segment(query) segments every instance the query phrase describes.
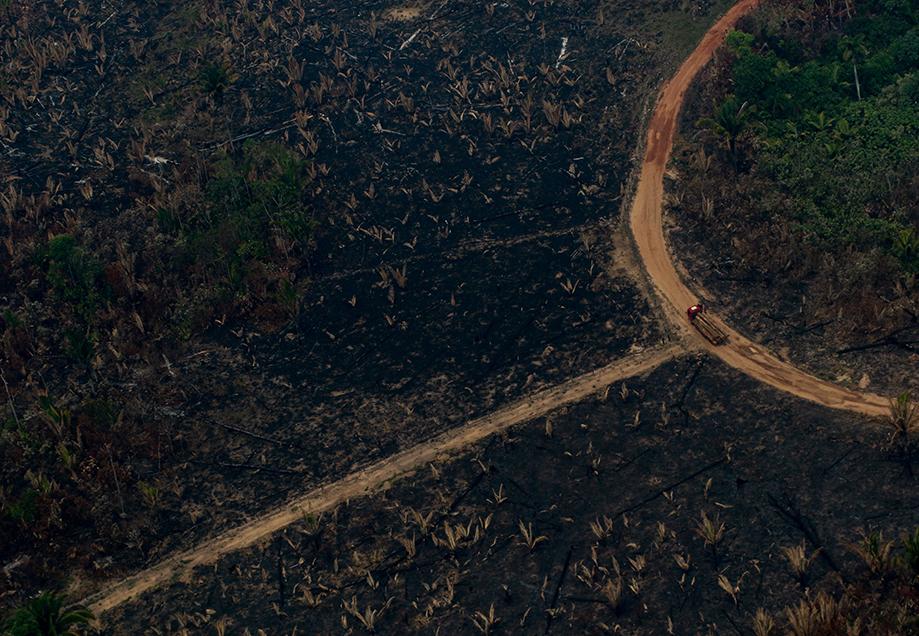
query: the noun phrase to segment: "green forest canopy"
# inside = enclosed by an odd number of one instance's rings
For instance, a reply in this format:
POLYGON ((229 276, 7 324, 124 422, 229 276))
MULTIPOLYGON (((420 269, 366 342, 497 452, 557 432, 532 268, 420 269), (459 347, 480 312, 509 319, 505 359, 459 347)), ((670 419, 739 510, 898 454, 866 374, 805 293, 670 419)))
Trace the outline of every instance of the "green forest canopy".
POLYGON ((916 3, 904 0, 874 2, 858 3, 858 14, 829 36, 805 42, 765 33, 754 35, 737 30, 729 35, 728 44, 735 57, 732 69, 734 92, 717 113, 744 108, 757 124, 746 128, 757 148, 757 170, 777 181, 794 209, 774 209, 767 212, 786 217, 810 240, 830 248, 881 249, 893 257, 904 273, 919 274, 919 212, 915 201, 919 191, 919 32, 916 3))

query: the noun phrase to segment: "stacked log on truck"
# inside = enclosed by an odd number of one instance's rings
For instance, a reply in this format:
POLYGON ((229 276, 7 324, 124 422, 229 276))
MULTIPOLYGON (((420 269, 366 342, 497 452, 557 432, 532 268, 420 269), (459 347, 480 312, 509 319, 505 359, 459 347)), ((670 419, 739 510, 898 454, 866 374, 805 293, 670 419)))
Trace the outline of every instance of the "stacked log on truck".
POLYGON ((714 322, 710 320, 706 314, 706 307, 701 302, 691 306, 687 310, 687 315, 690 321, 699 333, 711 343, 716 346, 723 344, 727 341, 727 335, 714 322))

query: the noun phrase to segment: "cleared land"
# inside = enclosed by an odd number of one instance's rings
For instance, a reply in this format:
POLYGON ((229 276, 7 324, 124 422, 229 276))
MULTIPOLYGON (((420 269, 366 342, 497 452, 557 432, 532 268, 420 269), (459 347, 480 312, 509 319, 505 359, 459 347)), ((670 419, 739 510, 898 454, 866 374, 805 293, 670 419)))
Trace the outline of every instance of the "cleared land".
POLYGON ((392 4, 329 1, 316 3, 185 3, 175 6, 123 3, 101 18, 82 5, 14 2, 0 10, 0 36, 12 51, 0 74, 2 91, 0 171, 5 175, 0 222, 0 362, 10 393, 3 406, 0 510, 0 564, 11 564, 9 605, 68 576, 89 588, 141 569, 263 511, 539 390, 563 382, 666 339, 614 241, 637 130, 658 82, 685 54, 669 36, 677 22, 682 36, 706 28, 709 8, 678 8, 669 2, 427 3, 389 15, 392 4), (269 220, 258 211, 277 201, 269 220))
MULTIPOLYGON (((415 448, 330 486, 329 494, 320 490, 277 512, 265 516, 246 526, 204 544, 200 548, 178 556, 123 582, 91 602, 97 611, 105 611, 189 568, 211 562, 230 551, 247 546, 288 525, 303 515, 325 511, 349 496, 369 489, 432 458, 446 446, 456 449, 474 441, 481 435, 533 418, 540 408, 547 410, 561 404, 557 393, 550 392, 535 402, 542 406, 499 412, 467 427, 468 434, 456 435, 415 448)), ((677 115, 686 87, 700 67, 708 60, 718 43, 718 37, 745 12, 755 7, 755 2, 739 4, 712 28, 672 82, 664 90, 649 131, 648 159, 644 163, 633 210, 632 223, 660 220, 662 173, 669 155, 677 115), (656 214, 637 215, 634 210, 654 209, 655 202, 648 192, 656 194, 656 214)), ((772 384, 834 407, 866 412, 865 398, 840 402, 832 400, 840 389, 810 377, 807 382, 816 382, 820 390, 814 394, 801 387, 800 372, 790 367, 779 369, 772 377, 772 384)), ((595 378, 586 382, 577 381, 574 390, 565 386, 561 390, 571 401, 586 396, 584 389, 596 390, 597 382, 595 378)), ((748 345, 743 352, 747 358, 758 362, 758 366, 740 365, 754 377, 762 376, 762 353, 748 345), (758 358, 750 358, 751 353, 758 354, 758 358)), ((648 269, 657 287, 673 293, 674 285, 665 275, 669 270, 676 280, 675 269, 668 263, 663 277, 656 269, 648 269)), ((602 373, 609 380, 623 369, 615 364, 611 369, 602 373)), ((659 242, 664 254, 662 228, 658 225, 659 242)), ((724 353, 720 346, 713 349, 729 360, 734 359, 724 353)), ((644 255, 661 252, 654 244, 644 255)), ((867 412, 876 415, 883 411, 871 407, 867 412)), ((671 356, 669 351, 661 355, 671 356)))
POLYGON ((756 607, 765 607, 782 625, 782 607, 797 603, 802 590, 780 549, 804 543, 807 557, 821 549, 806 571, 809 587, 833 591, 834 571, 853 581, 867 570, 848 545, 860 542, 859 531, 881 531, 892 540, 915 516, 919 500, 898 464, 888 461, 881 449, 885 436, 864 417, 823 408, 772 389, 707 356, 674 360, 644 377, 619 383, 607 394, 543 417, 474 446, 464 458, 438 463, 382 492, 294 524, 259 545, 226 556, 214 565, 196 569, 187 581, 174 583, 114 609, 106 618, 113 634, 125 631, 206 634, 223 624, 230 631, 365 633, 367 620, 377 633, 474 633, 493 606, 497 632, 605 633, 616 626, 633 634, 666 634, 668 619, 684 633, 749 630, 756 607), (725 530, 714 546, 707 545, 699 530, 704 515, 725 530), (723 575, 736 591, 736 602, 718 583, 723 575))
POLYGON ((213 563, 231 552, 243 549, 265 540, 272 534, 308 516, 320 515, 354 498, 367 496, 386 487, 390 482, 407 478, 425 465, 434 461, 445 461, 447 455, 463 450, 494 434, 504 432, 512 426, 534 419, 599 392, 607 393, 614 382, 646 373, 679 354, 682 348, 677 345, 628 357, 598 370, 528 397, 523 400, 443 434, 430 441, 389 457, 343 479, 319 488, 287 503, 281 508, 205 542, 196 548, 176 555, 83 601, 97 616, 157 586, 179 577, 185 578, 195 568, 213 563))

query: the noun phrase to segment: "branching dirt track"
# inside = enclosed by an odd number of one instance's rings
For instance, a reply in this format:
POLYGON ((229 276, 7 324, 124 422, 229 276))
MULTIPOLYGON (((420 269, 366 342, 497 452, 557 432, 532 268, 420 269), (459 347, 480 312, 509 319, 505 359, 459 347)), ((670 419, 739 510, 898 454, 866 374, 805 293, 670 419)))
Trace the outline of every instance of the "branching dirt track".
MULTIPOLYGON (((514 425, 537 418, 567 404, 577 402, 621 379, 640 375, 679 355, 685 347, 673 345, 630 357, 538 393, 390 457, 328 485, 324 485, 237 528, 233 528, 185 552, 173 556, 152 567, 120 581, 83 601, 97 616, 157 586, 190 573, 196 567, 213 563, 225 554, 251 546, 309 514, 318 514, 351 499, 369 494, 443 456, 455 452, 514 425)), ((680 279, 667 250, 662 227, 663 174, 670 155, 678 117, 686 91, 696 74, 710 59, 735 21, 756 7, 759 0, 741 0, 713 26, 662 91, 648 130, 646 151, 630 217, 631 228, 646 272, 664 301, 663 306, 667 318, 682 331, 689 331, 683 311, 697 299, 680 279)), ((811 376, 783 362, 712 315, 712 319, 728 334, 729 342, 721 346, 712 346, 696 333, 695 337, 705 349, 731 366, 771 386, 822 405, 878 416, 887 414, 889 401, 879 395, 851 391, 811 376)))
MULTIPOLYGON (((685 316, 685 308, 696 302, 697 297, 679 278, 666 246, 662 225, 663 176, 671 151, 678 118, 686 91, 699 70, 705 66, 737 20, 757 6, 760 0, 743 0, 731 8, 705 35, 700 43, 662 90, 648 130, 647 145, 639 182, 630 215, 630 224, 645 270, 664 301, 663 309, 669 320, 683 330, 689 330, 685 316)), ((728 343, 714 347, 698 334, 693 335, 708 351, 739 371, 783 391, 825 406, 853 411, 872 416, 886 415, 889 411, 889 400, 876 394, 855 392, 816 378, 784 362, 732 329, 716 316, 709 316, 728 336, 728 343)))
POLYGON ((301 519, 307 514, 317 514, 329 510, 350 499, 367 495, 443 456, 463 449, 493 434, 506 430, 512 426, 544 415, 562 406, 580 401, 620 380, 646 373, 683 352, 685 348, 675 344, 667 347, 647 350, 527 397, 495 412, 472 421, 460 428, 447 431, 431 440, 377 462, 338 481, 318 488, 237 528, 233 528, 187 551, 168 558, 154 566, 120 581, 83 601, 97 616, 152 588, 190 573, 193 568, 217 561, 222 555, 254 545, 279 530, 301 519))

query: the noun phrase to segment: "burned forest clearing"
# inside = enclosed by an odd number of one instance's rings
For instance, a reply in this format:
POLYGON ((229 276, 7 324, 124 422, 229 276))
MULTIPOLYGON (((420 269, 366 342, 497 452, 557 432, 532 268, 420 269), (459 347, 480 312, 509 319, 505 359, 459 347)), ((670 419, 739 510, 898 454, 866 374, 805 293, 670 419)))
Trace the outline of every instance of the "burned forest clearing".
POLYGON ((279 0, 134 0, 97 7, 69 0, 0 2, 0 399, 0 629, 16 636, 47 601, 86 604, 94 617, 72 633, 137 634, 479 633, 777 633, 813 612, 820 634, 915 633, 919 536, 909 539, 917 505, 910 486, 918 413, 908 396, 907 361, 887 381, 869 360, 871 383, 855 383, 772 344, 716 286, 709 342, 691 327, 685 312, 712 284, 688 258, 704 230, 679 231, 685 181, 691 136, 736 49, 734 30, 795 19, 786 3, 758 9, 756 0, 562 0, 363 2, 279 0), (687 90, 691 113, 678 117, 687 90))

